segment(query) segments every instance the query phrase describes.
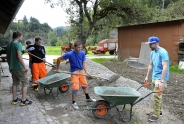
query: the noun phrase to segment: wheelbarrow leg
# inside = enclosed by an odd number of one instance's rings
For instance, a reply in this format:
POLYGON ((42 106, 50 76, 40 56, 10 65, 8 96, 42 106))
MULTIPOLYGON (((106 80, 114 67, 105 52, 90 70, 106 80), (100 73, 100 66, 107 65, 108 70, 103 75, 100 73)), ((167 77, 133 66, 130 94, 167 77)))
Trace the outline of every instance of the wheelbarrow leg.
MULTIPOLYGON (((133 104, 129 104, 131 105, 130 110, 130 115, 129 119, 126 120, 124 119, 122 114, 118 107, 116 107, 117 110, 123 122, 130 122, 132 118, 132 110, 133 104)), ((123 109, 125 109, 125 104, 124 107, 123 109)))

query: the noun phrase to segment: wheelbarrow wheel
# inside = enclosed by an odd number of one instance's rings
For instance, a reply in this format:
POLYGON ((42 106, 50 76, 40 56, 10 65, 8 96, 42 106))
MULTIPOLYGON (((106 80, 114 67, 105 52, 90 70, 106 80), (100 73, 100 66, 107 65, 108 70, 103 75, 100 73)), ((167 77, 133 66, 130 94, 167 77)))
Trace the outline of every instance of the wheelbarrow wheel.
POLYGON ((93 105, 93 109, 94 108, 92 111, 93 115, 97 118, 101 119, 105 118, 107 114, 110 109, 110 107, 109 103, 103 100, 98 100, 100 101, 96 101, 93 105))
POLYGON ((62 84, 60 88, 59 86, 59 91, 62 93, 64 93, 68 91, 69 90, 69 86, 67 82, 66 82, 62 84))
POLYGON ((47 96, 48 95, 51 93, 52 88, 48 88, 44 87, 44 92, 47 96))

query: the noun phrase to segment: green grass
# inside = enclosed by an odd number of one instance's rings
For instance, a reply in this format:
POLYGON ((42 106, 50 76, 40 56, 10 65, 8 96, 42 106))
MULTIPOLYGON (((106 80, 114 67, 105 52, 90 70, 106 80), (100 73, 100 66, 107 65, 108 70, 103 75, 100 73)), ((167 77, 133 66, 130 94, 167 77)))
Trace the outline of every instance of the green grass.
POLYGON ((172 65, 171 65, 170 68, 170 72, 178 73, 183 74, 184 74, 184 69, 179 69, 177 64, 176 66, 172 65))
POLYGON ((45 46, 47 56, 48 55, 61 55, 61 47, 59 46, 45 46))
POLYGON ((116 61, 116 59, 114 58, 92 58, 94 59, 90 59, 93 60, 95 62, 103 65, 106 61, 116 61))

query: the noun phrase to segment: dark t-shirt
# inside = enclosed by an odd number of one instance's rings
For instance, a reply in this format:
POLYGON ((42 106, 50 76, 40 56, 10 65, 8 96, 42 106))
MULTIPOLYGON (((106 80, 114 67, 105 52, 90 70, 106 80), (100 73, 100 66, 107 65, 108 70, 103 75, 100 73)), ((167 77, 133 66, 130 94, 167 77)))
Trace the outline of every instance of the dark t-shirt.
MULTIPOLYGON (((39 46, 34 45, 30 45, 26 48, 28 49, 32 47, 33 48, 35 49, 31 51, 30 50, 31 54, 32 54, 42 59, 45 58, 45 53, 46 55, 45 48, 43 45, 39 46)), ((31 56, 32 60, 32 63, 38 63, 43 62, 43 61, 33 56, 31 56)))

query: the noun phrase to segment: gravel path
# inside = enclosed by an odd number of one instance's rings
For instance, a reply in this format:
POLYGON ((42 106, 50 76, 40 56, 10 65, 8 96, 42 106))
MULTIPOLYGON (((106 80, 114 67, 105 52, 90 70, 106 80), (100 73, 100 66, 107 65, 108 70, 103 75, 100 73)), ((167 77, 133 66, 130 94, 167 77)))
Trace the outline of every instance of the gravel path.
MULTIPOLYGON (((58 108, 54 108, 53 113, 57 114, 58 118, 63 118, 62 122, 63 121, 70 122, 72 121, 75 122, 79 123, 78 122, 82 123, 83 121, 86 122, 90 123, 109 124, 118 124, 123 122, 119 119, 119 115, 115 109, 115 108, 111 109, 110 115, 106 118, 101 120, 102 119, 98 119, 94 118, 94 117, 90 111, 86 111, 83 107, 87 104, 84 102, 85 98, 83 93, 80 88, 80 90, 76 99, 78 106, 83 109, 76 111, 71 107, 71 90, 64 94, 62 94, 61 98, 59 97, 57 101, 53 101, 51 96, 46 98, 46 99, 49 103, 50 104, 54 106, 58 106, 59 103, 66 104, 64 108, 59 108, 62 109, 57 112, 58 108), (67 117, 59 117, 63 115, 61 114, 66 114, 67 117), (78 117, 79 116, 84 117, 79 119, 78 117), (78 116, 77 116, 73 116, 77 113, 78 116), (71 116, 74 119, 70 120, 71 116)), ((136 89, 141 86, 138 82, 125 78, 121 76, 119 79, 113 82, 109 83, 108 81, 97 79, 88 79, 89 87, 89 92, 91 97, 96 99, 98 100, 103 99, 101 98, 95 94, 93 88, 96 86, 105 86, 124 87, 128 87, 136 89)), ((136 116, 133 116, 132 123, 129 124, 131 124, 135 123, 140 124, 147 123, 147 117, 145 113, 148 112, 147 110, 151 111, 150 107, 151 108, 153 96, 151 95, 143 100, 137 104, 135 106, 133 111, 136 116)), ((95 75, 102 76, 108 78, 115 74, 115 73, 100 64, 96 63, 91 60, 87 59, 86 62, 89 73, 95 75)), ((159 121, 165 123, 176 124, 174 123, 181 124, 182 124, 178 119, 176 123, 176 118, 168 113, 168 116, 166 116, 162 117, 159 121)), ((142 96, 146 95, 152 91, 148 89, 143 87, 139 91, 142 95, 142 96)), ((61 63, 60 68, 63 71, 69 71, 69 64, 61 63)), ((41 102, 45 100, 45 97, 43 100, 42 95, 43 94, 37 94, 37 98, 39 98, 41 102)), ((48 74, 49 75, 56 73, 54 72, 55 68, 52 68, 48 74)), ((53 114, 51 111, 51 115, 53 114)), ((165 114, 168 112, 164 112, 165 114)))

